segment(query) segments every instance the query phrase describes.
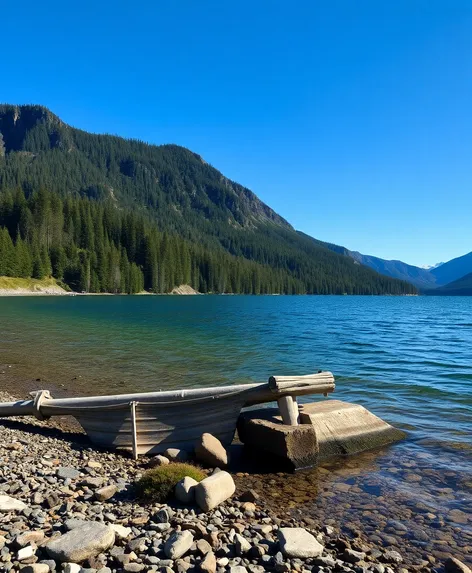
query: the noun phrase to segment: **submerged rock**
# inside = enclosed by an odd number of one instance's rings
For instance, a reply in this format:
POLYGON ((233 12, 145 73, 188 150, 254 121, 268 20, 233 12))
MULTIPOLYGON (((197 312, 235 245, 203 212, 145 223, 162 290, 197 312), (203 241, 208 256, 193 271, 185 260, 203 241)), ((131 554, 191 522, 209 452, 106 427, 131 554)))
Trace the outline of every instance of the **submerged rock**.
POLYGON ((454 557, 449 557, 445 563, 445 569, 446 573, 472 573, 471 569, 466 565, 454 557))

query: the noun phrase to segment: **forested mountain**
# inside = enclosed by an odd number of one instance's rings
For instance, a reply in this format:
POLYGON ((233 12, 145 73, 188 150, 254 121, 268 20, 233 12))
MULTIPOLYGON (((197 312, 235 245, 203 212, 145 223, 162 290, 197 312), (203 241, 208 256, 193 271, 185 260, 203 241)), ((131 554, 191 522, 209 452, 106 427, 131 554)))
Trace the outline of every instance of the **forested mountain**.
POLYGON ((470 273, 465 276, 457 280, 438 288, 425 291, 425 294, 429 295, 438 296, 472 296, 472 273, 470 273))
POLYGON ((296 233, 290 225, 246 188, 229 180, 195 153, 175 145, 156 146, 115 136, 90 134, 67 125, 44 107, 0 105, 0 274, 38 277, 52 274, 76 290, 103 292, 137 292, 143 288, 155 292, 168 292, 177 284, 186 283, 203 292, 362 294, 406 294, 417 292, 412 285, 383 276, 296 233))
POLYGON ((425 269, 404 263, 404 262, 396 260, 387 260, 369 255, 365 255, 358 252, 349 250, 345 247, 320 241, 313 239, 316 243, 333 251, 351 258, 355 261, 376 271, 381 274, 410 282, 420 289, 425 288, 433 288, 436 284, 436 277, 432 275, 430 270, 425 269))
MULTIPOLYGON (((369 267, 381 274, 407 281, 413 284, 421 290, 427 290, 446 285, 451 282, 459 279, 465 275, 472 272, 472 252, 452 260, 445 263, 441 263, 434 267, 426 269, 404 263, 404 262, 396 260, 387 260, 353 251, 342 246, 320 241, 316 239, 311 239, 318 245, 323 246, 335 252, 349 257, 361 264, 369 267)), ((300 236, 309 237, 300 232, 300 236)))

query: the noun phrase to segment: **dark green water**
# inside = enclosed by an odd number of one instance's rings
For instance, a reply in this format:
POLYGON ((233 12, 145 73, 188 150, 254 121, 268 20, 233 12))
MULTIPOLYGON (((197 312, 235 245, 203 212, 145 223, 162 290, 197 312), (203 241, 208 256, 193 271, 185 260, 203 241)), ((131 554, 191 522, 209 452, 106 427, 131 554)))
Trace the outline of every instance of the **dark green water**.
MULTIPOLYGON (((334 372, 337 383, 335 397, 363 404, 379 416, 408 431, 408 440, 380 452, 368 453, 332 467, 320 477, 321 470, 282 479, 283 500, 274 499, 275 506, 287 505, 326 522, 358 524, 378 543, 408 545, 408 553, 418 561, 426 554, 440 557, 449 548, 470 563, 472 543, 472 297, 331 297, 233 296, 79 297, 42 297, 0 298, 0 387, 15 393, 14 380, 41 378, 34 385, 40 388, 59 388, 62 395, 101 394, 264 381, 272 374, 306 374, 322 369, 334 372), (400 520, 408 533, 396 529, 400 520)), ((264 487, 268 480, 255 477, 255 487, 264 487)), ((280 489, 270 486, 265 493, 267 498, 280 489)))

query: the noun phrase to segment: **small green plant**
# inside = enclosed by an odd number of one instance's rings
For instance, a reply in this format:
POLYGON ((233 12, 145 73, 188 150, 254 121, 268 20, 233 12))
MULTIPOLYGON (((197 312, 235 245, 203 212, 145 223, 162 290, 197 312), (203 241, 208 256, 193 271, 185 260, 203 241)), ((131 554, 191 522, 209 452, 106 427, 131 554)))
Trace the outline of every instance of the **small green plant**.
POLYGON ((145 501, 163 503, 172 496, 176 484, 186 476, 191 477, 199 482, 207 476, 199 467, 184 463, 170 463, 172 464, 162 466, 146 471, 138 481, 136 485, 138 496, 145 501))

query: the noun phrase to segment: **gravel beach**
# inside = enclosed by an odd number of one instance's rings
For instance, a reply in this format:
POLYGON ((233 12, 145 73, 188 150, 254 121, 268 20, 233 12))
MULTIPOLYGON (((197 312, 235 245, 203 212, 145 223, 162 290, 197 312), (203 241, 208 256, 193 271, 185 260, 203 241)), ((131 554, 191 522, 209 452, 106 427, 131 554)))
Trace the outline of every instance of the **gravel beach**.
MULTIPOLYGON (((41 422, 33 418, 0 420, 0 571, 42 573, 61 569, 70 573, 83 571, 120 572, 161 571, 165 573, 190 571, 244 573, 306 571, 321 573, 335 571, 361 573, 385 573, 413 571, 449 571, 453 573, 469 573, 466 560, 469 547, 463 546, 457 555, 455 544, 444 543, 433 551, 409 551, 400 539, 407 537, 407 527, 399 520, 388 523, 392 534, 373 544, 366 534, 377 508, 373 505, 359 513, 357 521, 342 519, 349 508, 343 508, 338 498, 332 499, 332 516, 320 511, 319 515, 297 509, 297 502, 309 495, 311 485, 304 472, 296 475, 235 473, 236 495, 206 514, 192 507, 156 504, 148 506, 137 501, 133 485, 145 469, 148 460, 144 458, 135 461, 123 455, 101 451, 91 447, 85 435, 68 418, 41 422), (459 556, 464 562, 447 561, 450 556, 459 556), (282 504, 276 493, 286 499, 282 504)), ((459 510, 456 516, 459 521, 471 517, 459 510)), ((449 527, 444 523, 438 527, 438 538, 449 527)), ((12 400, 9 393, 0 393, 0 401, 12 400)), ((342 500, 343 486, 337 485, 338 491, 342 500)), ((333 473, 320 467, 318 472, 333 473)), ((346 494, 352 485, 343 488, 346 494)))

